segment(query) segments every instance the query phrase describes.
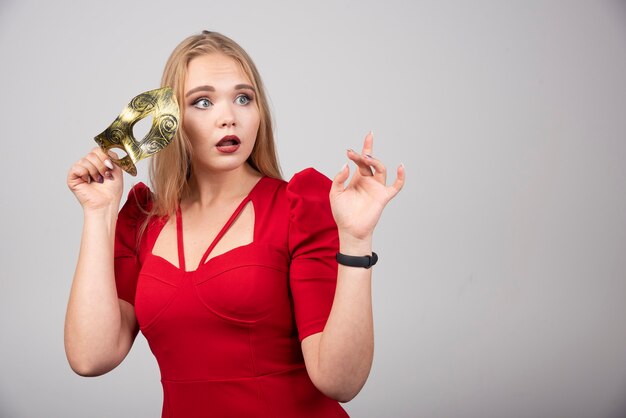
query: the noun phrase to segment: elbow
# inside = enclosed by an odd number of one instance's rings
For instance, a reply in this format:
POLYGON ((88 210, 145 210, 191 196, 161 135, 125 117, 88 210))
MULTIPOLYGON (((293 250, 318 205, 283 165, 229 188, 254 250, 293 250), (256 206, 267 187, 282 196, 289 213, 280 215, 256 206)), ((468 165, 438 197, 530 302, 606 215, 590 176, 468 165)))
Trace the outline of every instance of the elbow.
POLYGON ((94 377, 102 375, 113 369, 116 366, 110 362, 104 361, 91 354, 77 350, 71 350, 66 347, 66 356, 69 365, 73 372, 82 377, 94 377))
POLYGON ((117 356, 114 351, 101 348, 97 349, 78 344, 66 338, 65 345, 65 352, 68 363, 73 372, 82 377, 93 377, 100 376, 114 369, 121 361, 123 357, 117 356))
POLYGON ((370 373, 373 359, 373 339, 369 339, 372 343, 357 345, 356 349, 348 344, 340 345, 339 350, 336 346, 326 347, 321 347, 321 333, 309 340, 303 340, 303 350, 307 371, 314 386, 327 397, 342 403, 349 402, 359 394, 366 382, 370 373))
POLYGON ((89 356, 87 356, 78 349, 68 342, 67 335, 66 337, 65 346, 65 350, 66 358, 71 369, 75 373, 80 376, 85 377, 93 377, 98 375, 94 362, 89 360, 89 356))
POLYGON ((327 396, 341 403, 346 403, 350 401, 356 397, 356 395, 360 392, 360 388, 359 390, 353 391, 340 390, 335 392, 328 395, 327 396))
POLYGON ((312 381, 318 390, 328 397, 342 403, 347 403, 356 397, 361 390, 367 379, 362 379, 346 378, 342 379, 337 377, 326 377, 326 378, 319 376, 318 378, 312 381))
POLYGON ((102 375, 98 373, 97 373, 92 369, 75 367, 71 366, 72 370, 78 375, 82 377, 94 377, 102 375))
POLYGON ((319 388, 321 392, 328 397, 342 403, 346 403, 350 401, 356 397, 360 391, 363 385, 355 386, 346 385, 342 386, 332 387, 333 386, 319 388))
POLYGON ((88 362, 84 361, 79 361, 75 359, 68 358, 68 362, 73 372, 82 377, 94 377, 99 376, 105 373, 105 372, 99 369, 92 364, 88 362))

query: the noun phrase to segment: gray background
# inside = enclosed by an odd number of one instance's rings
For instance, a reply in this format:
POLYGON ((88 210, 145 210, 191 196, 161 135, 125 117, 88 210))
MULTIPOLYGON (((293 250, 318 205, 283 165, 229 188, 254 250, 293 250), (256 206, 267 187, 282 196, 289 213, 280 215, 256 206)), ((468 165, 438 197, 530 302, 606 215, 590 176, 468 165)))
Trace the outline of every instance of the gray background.
MULTIPOLYGON (((375 153, 391 168, 404 161, 409 179, 404 190, 387 208, 376 232, 375 249, 382 256, 373 280, 377 349, 372 373, 362 393, 345 407, 355 417, 523 417, 614 418, 626 416, 626 91, 626 4, 622 1, 361 1, 319 2, 164 1, 50 2, 0 0, 0 114, 2 130, 2 183, 0 314, 0 417, 159 417, 162 396, 157 365, 141 335, 123 365, 101 378, 81 378, 70 372, 63 351, 63 321, 82 228, 82 211, 64 183, 68 168, 94 145, 92 138, 106 127, 134 94, 157 87, 167 55, 182 38, 204 29, 220 31, 238 41, 255 59, 269 90, 277 128, 277 142, 285 178, 310 165, 332 177, 345 161, 345 147, 359 148, 366 131, 375 130, 375 153)), ((141 163, 139 179, 126 177, 126 189, 146 176, 147 165, 141 163)))

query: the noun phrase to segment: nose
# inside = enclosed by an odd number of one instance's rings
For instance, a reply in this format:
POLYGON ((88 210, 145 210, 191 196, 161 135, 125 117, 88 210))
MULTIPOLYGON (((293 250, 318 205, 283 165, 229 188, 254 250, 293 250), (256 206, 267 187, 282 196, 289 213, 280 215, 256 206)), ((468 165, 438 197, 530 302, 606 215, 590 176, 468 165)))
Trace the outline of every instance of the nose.
POLYGON ((234 112, 231 106, 226 105, 223 109, 217 120, 218 127, 225 128, 232 127, 236 125, 234 112))

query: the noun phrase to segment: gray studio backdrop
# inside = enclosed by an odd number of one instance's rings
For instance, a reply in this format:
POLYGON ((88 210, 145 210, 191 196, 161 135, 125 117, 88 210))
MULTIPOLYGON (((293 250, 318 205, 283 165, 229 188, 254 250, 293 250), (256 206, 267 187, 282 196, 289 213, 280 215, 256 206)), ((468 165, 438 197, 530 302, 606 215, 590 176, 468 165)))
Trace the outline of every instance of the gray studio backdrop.
MULTIPOLYGON (((353 1, 323 2, 112 1, 100 2, 0 0, 0 114, 2 130, 2 183, 0 314, 0 417, 158 417, 162 399, 157 365, 141 335, 121 367, 100 378, 80 378, 70 371, 63 351, 63 321, 82 228, 82 211, 64 183, 70 165, 94 146, 93 137, 106 127, 134 94, 157 87, 166 58, 180 39, 204 29, 220 31, 240 42, 255 60, 267 84, 276 123, 279 154, 286 179, 309 165, 332 177, 345 162, 345 148, 358 148, 366 132, 375 130, 375 154, 392 168, 404 161, 408 177, 405 189, 388 207, 375 235, 375 249, 382 257, 375 269, 374 292, 376 351, 372 373, 362 393, 345 407, 353 417, 512 418, 616 418, 626 416, 626 4, 622 1, 353 1)), ((147 164, 140 164, 138 178, 125 177, 126 187, 146 178, 147 164)))

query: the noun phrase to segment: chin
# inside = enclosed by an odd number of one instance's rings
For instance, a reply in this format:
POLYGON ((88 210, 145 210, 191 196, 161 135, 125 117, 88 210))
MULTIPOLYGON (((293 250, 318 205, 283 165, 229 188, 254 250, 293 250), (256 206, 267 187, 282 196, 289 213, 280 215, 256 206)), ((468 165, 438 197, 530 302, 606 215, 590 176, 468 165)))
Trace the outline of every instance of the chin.
POLYGON ((242 158, 222 158, 221 161, 195 161, 194 166, 198 167, 202 167, 208 171, 213 172, 225 172, 234 171, 245 167, 248 158, 240 157, 242 158))

